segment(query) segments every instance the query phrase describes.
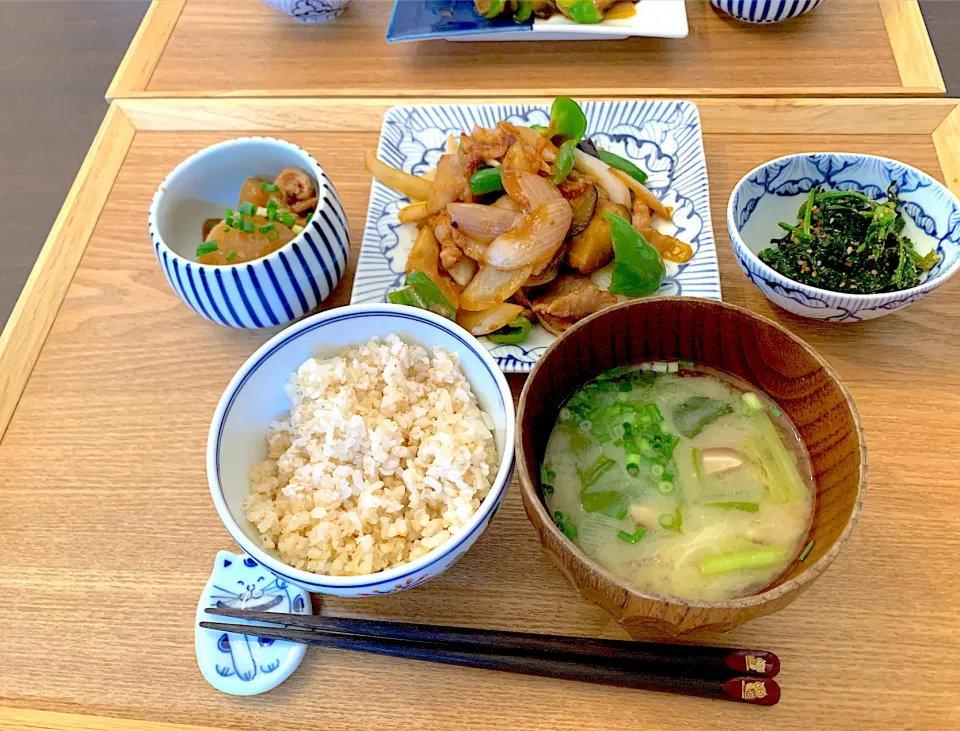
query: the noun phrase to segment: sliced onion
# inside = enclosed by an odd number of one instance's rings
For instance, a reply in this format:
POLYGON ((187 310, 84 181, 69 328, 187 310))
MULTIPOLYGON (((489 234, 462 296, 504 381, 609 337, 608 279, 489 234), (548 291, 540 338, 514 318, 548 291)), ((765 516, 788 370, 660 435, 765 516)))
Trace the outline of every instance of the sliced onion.
POLYGON ((523 172, 517 175, 517 182, 521 191, 523 205, 526 210, 532 210, 540 205, 563 197, 555 185, 545 178, 535 174, 523 172))
POLYGON ((671 215, 664 205, 653 194, 648 188, 627 174, 615 169, 610 168, 610 172, 612 173, 637 196, 637 198, 666 220, 671 220, 671 215))
POLYGON ((437 214, 450 203, 458 199, 465 191, 468 181, 460 163, 459 156, 455 154, 448 154, 441 157, 437 167, 436 177, 431 186, 427 202, 427 211, 429 215, 437 214))
POLYGON ((570 227, 573 215, 569 202, 560 197, 547 203, 540 205, 524 217, 519 225, 500 236, 490 244, 485 253, 485 259, 487 263, 500 269, 513 269, 530 265, 553 256, 562 243, 570 227))
POLYGON ((427 204, 423 201, 409 204, 398 211, 398 220, 402 223, 415 223, 427 217, 427 204))
POLYGON ((529 266, 511 270, 500 270, 488 265, 480 266, 477 273, 461 294, 460 307, 467 310, 478 311, 487 309, 503 302, 515 293, 529 277, 531 270, 529 266))
POLYGON ((611 168, 604 162, 578 149, 574 149, 575 167, 580 172, 593 176, 606 191, 612 201, 630 208, 632 203, 628 187, 619 177, 615 175, 616 171, 611 168))
POLYGON ((505 192, 522 205, 527 201, 519 184, 519 174, 524 173, 536 174, 541 168, 543 162, 537 154, 518 140, 510 148, 502 160, 501 169, 501 179, 505 192))
POLYGON ((477 241, 484 243, 489 243, 518 224, 521 217, 515 212, 492 206, 470 203, 460 203, 454 202, 447 205, 447 210, 460 231, 465 235, 477 241))
POLYGON ((467 311, 462 309, 457 312, 456 322, 476 336, 486 335, 505 326, 515 319, 524 310, 521 305, 509 303, 502 303, 481 311, 467 311))
POLYGON ((413 200, 425 200, 430 193, 431 185, 428 181, 390 166, 378 159, 372 150, 366 150, 365 155, 365 167, 380 182, 413 200))
POLYGON ((461 257, 461 259, 453 266, 447 270, 451 278, 458 284, 465 287, 472 279, 477 268, 476 262, 472 259, 467 257, 461 257))
POLYGON ((492 204, 495 207, 516 212, 520 212, 520 205, 512 198, 508 194, 504 194, 492 204))

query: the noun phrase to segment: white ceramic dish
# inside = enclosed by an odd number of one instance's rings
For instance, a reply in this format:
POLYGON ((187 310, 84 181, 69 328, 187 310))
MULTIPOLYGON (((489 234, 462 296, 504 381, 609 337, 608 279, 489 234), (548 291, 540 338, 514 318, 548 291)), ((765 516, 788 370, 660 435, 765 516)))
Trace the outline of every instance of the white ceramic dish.
POLYGON ((595 25, 578 24, 560 14, 544 20, 536 19, 527 33, 490 33, 471 37, 462 35, 447 37, 448 41, 511 41, 516 40, 531 41, 621 40, 631 37, 685 38, 689 32, 684 0, 640 0, 636 5, 636 12, 631 18, 606 20, 595 25))
POLYGON ((311 592, 356 597, 385 594, 411 588, 439 575, 463 555, 488 525, 507 491, 514 465, 514 405, 510 387, 494 360, 473 336, 449 320, 423 310, 388 304, 343 307, 308 317, 273 337, 251 356, 232 379, 221 398, 212 421, 207 444, 207 469, 209 485, 216 510, 233 538, 251 556, 276 575, 311 592), (260 547, 257 529, 247 521, 241 505, 251 489, 248 474, 252 464, 267 457, 266 433, 270 423, 289 411, 291 405, 283 389, 291 373, 310 357, 333 357, 345 346, 365 342, 374 335, 386 336, 392 332, 429 348, 436 345, 459 355, 462 368, 475 393, 481 408, 493 418, 495 439, 500 462, 492 488, 478 510, 459 533, 423 557, 397 568, 365 576, 326 576, 292 568, 260 547))
POLYGON ((919 169, 895 160, 866 154, 825 152, 795 154, 772 160, 747 173, 737 184, 731 194, 727 210, 727 226, 733 249, 740 267, 757 288, 775 304, 795 314, 813 319, 835 322, 852 322, 877 318, 903 308, 933 290, 960 270, 960 201, 943 185, 919 169), (918 286, 896 292, 860 295, 823 290, 796 282, 774 271, 758 258, 757 253, 771 246, 770 240, 784 235, 777 222, 795 223, 797 212, 812 186, 820 186, 827 190, 857 190, 875 199, 884 199, 891 182, 896 182, 906 223, 904 231, 920 255, 936 248, 942 260, 918 286))
POLYGON ((635 14, 628 18, 606 20, 594 25, 577 24, 559 13, 548 19, 533 18, 519 25, 505 14, 490 21, 476 13, 472 0, 396 0, 393 13, 386 36, 388 42, 410 42, 442 39, 450 41, 538 41, 617 40, 638 36, 672 38, 683 38, 689 34, 684 0, 640 0, 635 6, 635 14))

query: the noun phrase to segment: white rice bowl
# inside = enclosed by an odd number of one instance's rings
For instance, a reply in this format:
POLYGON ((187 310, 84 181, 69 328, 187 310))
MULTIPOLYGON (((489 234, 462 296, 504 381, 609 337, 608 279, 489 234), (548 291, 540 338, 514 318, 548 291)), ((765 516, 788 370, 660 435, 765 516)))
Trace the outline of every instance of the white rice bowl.
POLYGON ((268 458, 250 469, 250 493, 242 507, 259 534, 261 547, 296 569, 333 576, 364 575, 395 568, 415 560, 455 536, 477 511, 494 482, 499 467, 491 417, 483 412, 461 369, 458 356, 435 346, 432 353, 419 345, 405 343, 393 334, 383 339, 375 336, 364 345, 347 347, 340 355, 326 360, 310 358, 293 373, 285 389, 292 405, 289 415, 273 423, 267 434, 268 458))

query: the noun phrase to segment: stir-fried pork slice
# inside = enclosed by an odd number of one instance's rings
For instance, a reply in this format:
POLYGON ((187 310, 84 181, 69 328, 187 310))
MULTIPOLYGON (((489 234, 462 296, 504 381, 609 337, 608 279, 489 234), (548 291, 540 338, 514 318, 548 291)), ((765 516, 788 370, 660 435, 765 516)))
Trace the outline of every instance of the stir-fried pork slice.
POLYGON ((600 289, 589 277, 573 275, 564 275, 557 278, 547 292, 533 302, 533 311, 557 317, 578 320, 617 303, 617 297, 600 289))

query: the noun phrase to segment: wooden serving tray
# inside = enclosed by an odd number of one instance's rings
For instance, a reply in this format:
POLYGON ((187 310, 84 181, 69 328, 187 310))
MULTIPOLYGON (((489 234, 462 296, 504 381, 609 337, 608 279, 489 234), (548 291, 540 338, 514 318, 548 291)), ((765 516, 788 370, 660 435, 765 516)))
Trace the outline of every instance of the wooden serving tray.
POLYGON ((785 95, 838 96, 943 95, 944 83, 916 0, 831 0, 807 15, 783 24, 760 26, 740 23, 713 9, 706 0, 687 1, 690 36, 676 40, 636 38, 619 41, 460 43, 442 41, 386 44, 385 35, 393 3, 389 0, 355 0, 338 20, 321 25, 303 25, 253 0, 154 0, 107 94, 109 98, 141 96, 186 97, 336 96, 495 97, 566 94, 614 97, 663 96, 776 96, 785 95))
MULTIPOLYGON (((273 133, 305 147, 321 162, 340 192, 352 229, 353 257, 330 306, 347 303, 370 187, 361 152, 375 145, 388 100, 123 100, 112 105, 0 343, 0 577, 0 729, 170 729, 166 722, 206 728, 435 729, 795 729, 954 728, 960 718, 960 615, 955 608, 960 595, 960 480, 954 445, 960 437, 960 278, 900 313, 856 325, 830 325, 803 320, 776 309, 739 273, 722 224, 729 191, 741 175, 762 161, 791 152, 817 150, 875 151, 916 165, 960 191, 960 105, 952 100, 703 100, 700 104, 725 299, 774 318, 817 348, 844 378, 862 414, 869 450, 870 485, 860 525, 836 562, 794 605, 725 636, 702 635, 701 642, 770 648, 782 658, 783 701, 771 709, 315 649, 285 684, 262 697, 231 698, 210 688, 197 670, 193 646, 193 611, 218 549, 236 549, 211 505, 204 466, 205 441, 214 406, 233 372, 271 332, 230 330, 207 322, 186 308, 165 283, 148 238, 145 213, 156 187, 170 169, 198 148, 243 133, 273 133)), ((324 601, 324 613, 603 637, 626 636, 606 613, 582 601, 541 551, 514 485, 491 527, 459 563, 437 579, 409 592, 382 598, 324 601)))

